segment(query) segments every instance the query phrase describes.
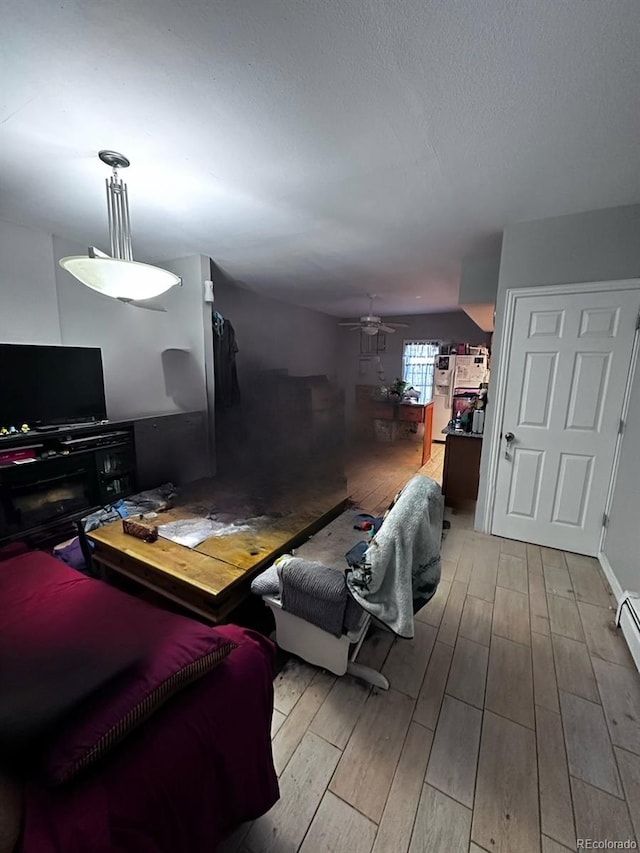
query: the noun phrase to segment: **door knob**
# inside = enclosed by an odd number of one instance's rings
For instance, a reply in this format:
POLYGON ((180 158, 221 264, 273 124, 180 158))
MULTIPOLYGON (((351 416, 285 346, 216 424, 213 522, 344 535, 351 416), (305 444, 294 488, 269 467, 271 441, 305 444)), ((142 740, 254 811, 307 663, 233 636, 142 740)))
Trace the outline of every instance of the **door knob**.
POLYGON ((511 445, 515 438, 514 434, 512 432, 508 432, 504 434, 504 438, 506 443, 505 452, 505 459, 510 459, 509 453, 509 449, 511 445))

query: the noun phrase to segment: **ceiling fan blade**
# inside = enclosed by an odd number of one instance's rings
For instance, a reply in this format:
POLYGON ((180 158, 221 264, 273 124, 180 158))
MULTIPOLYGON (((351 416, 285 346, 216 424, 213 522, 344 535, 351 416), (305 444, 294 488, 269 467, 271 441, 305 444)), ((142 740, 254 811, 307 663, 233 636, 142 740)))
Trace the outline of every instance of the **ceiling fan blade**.
POLYGON ((379 327, 379 331, 380 331, 387 333, 395 333, 396 329, 382 323, 379 327))
POLYGON ((339 326, 350 327, 358 328, 360 325, 360 323, 350 322, 339 322, 338 324, 339 326))
POLYGON ((404 323, 389 322, 388 325, 393 326, 397 328, 408 328, 410 324, 404 323))

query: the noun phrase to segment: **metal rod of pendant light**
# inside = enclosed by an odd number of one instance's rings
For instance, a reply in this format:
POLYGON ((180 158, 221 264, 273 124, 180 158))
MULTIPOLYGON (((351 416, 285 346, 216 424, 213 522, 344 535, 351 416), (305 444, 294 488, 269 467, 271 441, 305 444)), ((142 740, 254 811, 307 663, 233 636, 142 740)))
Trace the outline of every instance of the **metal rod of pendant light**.
POLYGON ((122 180, 118 178, 117 187, 119 210, 119 221, 120 227, 119 231, 120 249, 120 258, 126 259, 126 247, 125 224, 124 204, 123 193, 123 185, 122 180))
POLYGON ((123 209, 124 217, 124 226, 123 235, 125 243, 125 259, 131 261, 132 259, 132 241, 130 220, 128 196, 128 189, 126 184, 122 182, 123 209))
POLYGON ((122 257, 120 247, 120 233, 119 206, 114 177, 112 175, 109 181, 109 185, 113 207, 113 220, 114 232, 113 236, 114 242, 114 250, 113 257, 119 259, 122 257))
POLYGON ((113 188, 117 214, 117 231, 116 235, 117 241, 117 253, 116 257, 119 259, 125 259, 124 246, 124 232, 123 211, 122 200, 121 183, 115 171, 113 182, 113 188))
POLYGON ((117 219, 117 230, 116 234, 117 244, 117 253, 116 257, 119 259, 124 259, 123 244, 123 233, 122 210, 122 202, 117 181, 114 179, 113 183, 114 197, 116 203, 117 219))
POLYGON ((112 196, 110 190, 110 186, 109 179, 105 179, 107 202, 108 221, 110 241, 111 256, 114 257, 115 249, 114 234, 115 232, 113 218, 113 207, 112 196))
POLYGON ((107 209, 111 249, 111 257, 94 248, 90 248, 87 255, 72 256, 59 259, 60 266, 88 287, 105 295, 125 301, 150 299, 181 283, 180 277, 169 271, 152 265, 136 262, 133 258, 130 216, 127 185, 120 179, 118 169, 130 166, 128 158, 118 152, 104 149, 98 153, 100 160, 112 168, 112 176, 106 181, 107 209))
POLYGON ((131 229, 127 186, 119 176, 118 168, 129 166, 129 160, 117 152, 107 151, 101 151, 99 157, 106 163, 112 167, 112 175, 106 180, 108 217, 111 247, 111 255, 114 259, 133 261, 131 229))

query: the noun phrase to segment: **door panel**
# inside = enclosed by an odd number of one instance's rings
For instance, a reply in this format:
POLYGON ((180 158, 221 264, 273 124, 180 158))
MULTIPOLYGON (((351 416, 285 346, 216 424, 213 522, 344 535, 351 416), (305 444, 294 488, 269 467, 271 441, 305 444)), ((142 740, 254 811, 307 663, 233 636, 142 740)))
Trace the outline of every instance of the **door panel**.
POLYGON ((538 505, 541 474, 544 460, 544 452, 517 448, 514 452, 513 467, 513 476, 511 482, 509 505, 509 513, 526 518, 535 519, 538 505))
POLYGON ((553 512, 551 521, 581 527, 583 526, 585 509, 589 501, 591 485, 591 477, 593 457, 576 454, 561 453, 553 512))
POLYGON ((583 310, 581 319, 580 332, 580 337, 616 337, 619 314, 619 309, 604 308, 583 310))
POLYGON ((542 336, 561 337, 564 320, 564 311, 559 310, 555 311, 532 311, 531 316, 529 330, 529 337, 538 337, 542 336))
POLYGON ((492 533, 507 537, 592 555, 597 552, 611 471, 640 302, 640 290, 602 291, 588 293, 518 298, 516 304, 502 426, 503 435, 512 432, 516 438, 509 448, 502 438, 497 475, 492 533))
POLYGON ((525 364, 518 426, 548 427, 551 409, 552 395, 555 384, 555 378, 557 358, 557 353, 527 353, 525 364))
POLYGON ((610 369, 611 353, 576 352, 575 356, 573 374, 565 429, 570 430, 578 430, 599 431, 602 420, 603 405, 607 397, 610 369))

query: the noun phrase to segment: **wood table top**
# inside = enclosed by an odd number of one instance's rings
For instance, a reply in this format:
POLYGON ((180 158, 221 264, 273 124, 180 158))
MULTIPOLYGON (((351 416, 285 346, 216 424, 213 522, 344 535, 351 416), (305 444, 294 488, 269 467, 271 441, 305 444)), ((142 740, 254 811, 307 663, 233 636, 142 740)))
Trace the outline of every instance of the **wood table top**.
POLYGON ((290 493, 270 496, 268 511, 255 514, 256 507, 262 510, 261 501, 217 487, 214 481, 200 481, 181 494, 175 507, 159 514, 154 523, 163 524, 173 521, 205 517, 214 510, 213 517, 219 514, 226 520, 246 521, 250 529, 223 536, 212 536, 192 549, 159 536, 157 541, 149 543, 124 533, 119 520, 86 534, 97 546, 115 551, 155 571, 187 583, 215 596, 227 591, 248 576, 269 565, 275 556, 287 550, 291 543, 301 541, 317 529, 319 520, 336 513, 346 503, 346 491, 343 485, 319 484, 294 494, 290 493), (226 503, 230 512, 222 511, 226 503))

